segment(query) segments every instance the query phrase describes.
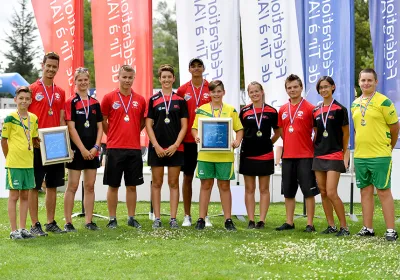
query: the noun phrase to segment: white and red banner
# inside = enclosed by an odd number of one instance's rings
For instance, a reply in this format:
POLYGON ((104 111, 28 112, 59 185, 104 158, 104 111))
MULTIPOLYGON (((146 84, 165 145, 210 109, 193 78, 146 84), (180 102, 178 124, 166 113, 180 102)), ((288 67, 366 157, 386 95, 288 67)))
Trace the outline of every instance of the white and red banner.
POLYGON ((302 54, 302 21, 301 8, 302 1, 292 0, 278 1, 274 0, 254 1, 240 0, 240 9, 243 53, 245 83, 246 87, 251 81, 256 81, 262 84, 264 89, 267 103, 277 109, 288 101, 288 97, 285 88, 285 81, 287 76, 291 74, 296 74, 304 81, 302 54))
POLYGON ((91 1, 92 17, 92 27, 94 51, 94 59, 96 71, 96 97, 100 100, 107 93, 118 87, 118 71, 121 65, 131 65, 136 71, 136 77, 132 88, 138 93, 145 97, 146 102, 152 94, 152 4, 151 0, 110 0, 106 1, 98 0, 91 1))
POLYGON ((60 57, 59 71, 55 78, 55 83, 66 91, 67 97, 74 91, 74 81, 73 77, 75 69, 83 65, 83 0, 32 0, 32 4, 42 41, 45 53, 50 52, 56 52, 60 57))
POLYGON ((240 90, 240 39, 239 26, 240 22, 239 15, 239 0, 198 0, 194 1, 184 0, 176 0, 176 9, 179 58, 180 80, 182 84, 192 79, 188 69, 190 60, 195 57, 202 59, 205 65, 204 78, 209 81, 216 80, 222 80, 225 86, 226 94, 223 101, 230 104, 239 110, 240 90))

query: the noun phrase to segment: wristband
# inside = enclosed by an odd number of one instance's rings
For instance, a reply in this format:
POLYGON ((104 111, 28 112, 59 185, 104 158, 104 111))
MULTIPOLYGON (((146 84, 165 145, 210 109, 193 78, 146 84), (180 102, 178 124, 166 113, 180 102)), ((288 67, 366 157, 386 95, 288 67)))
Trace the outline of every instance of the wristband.
POLYGON ((100 149, 100 147, 99 146, 95 144, 94 147, 98 152, 100 149))

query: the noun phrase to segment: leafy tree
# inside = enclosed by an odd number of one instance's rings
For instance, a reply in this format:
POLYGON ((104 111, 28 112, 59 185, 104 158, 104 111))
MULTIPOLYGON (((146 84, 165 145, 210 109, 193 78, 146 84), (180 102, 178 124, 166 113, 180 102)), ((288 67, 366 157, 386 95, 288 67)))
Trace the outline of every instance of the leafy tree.
POLYGON ((7 33, 5 41, 12 49, 2 54, 10 61, 5 71, 7 73, 16 72, 20 74, 31 84, 39 75, 38 70, 34 67, 34 63, 33 61, 38 51, 32 44, 36 39, 34 32, 37 28, 34 22, 34 17, 33 13, 27 11, 27 0, 20 0, 19 4, 20 6, 20 12, 15 10, 9 22, 12 25, 11 34, 7 33))
POLYGON ((161 64, 169 64, 174 67, 176 80, 174 84, 175 88, 179 87, 180 83, 179 74, 178 40, 177 37, 177 26, 175 14, 175 9, 169 9, 166 1, 160 1, 157 6, 156 12, 160 15, 160 19, 153 18, 153 88, 161 88, 158 78, 157 70, 161 64))

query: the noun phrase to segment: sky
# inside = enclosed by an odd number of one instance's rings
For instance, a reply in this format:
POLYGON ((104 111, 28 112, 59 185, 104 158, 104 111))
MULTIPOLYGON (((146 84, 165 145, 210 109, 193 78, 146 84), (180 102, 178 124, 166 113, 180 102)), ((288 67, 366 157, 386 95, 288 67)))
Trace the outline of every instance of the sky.
MULTIPOLYGON (((0 0, 0 8, 1 6, 0 13, 0 74, 6 68, 9 61, 4 57, 3 53, 10 49, 9 48, 7 43, 5 43, 6 33, 9 33, 11 29, 11 25, 9 23, 14 12, 14 8, 18 12, 20 9, 19 0, 0 0)), ((36 62, 38 69, 40 66, 41 56, 43 55, 42 46, 39 31, 36 31, 37 39, 34 45, 41 48, 40 54, 35 62, 36 62)), ((169 6, 173 8, 176 0, 166 0, 169 6)), ((33 12, 31 1, 28 1, 28 11, 33 12)), ((157 3, 161 0, 153 0, 153 8, 157 8, 157 3)))

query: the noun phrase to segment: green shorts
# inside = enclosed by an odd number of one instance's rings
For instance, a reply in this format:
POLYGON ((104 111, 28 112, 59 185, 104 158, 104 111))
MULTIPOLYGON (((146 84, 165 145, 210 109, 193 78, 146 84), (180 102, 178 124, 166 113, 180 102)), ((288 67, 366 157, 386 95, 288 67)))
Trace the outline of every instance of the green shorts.
POLYGON ((6 189, 9 190, 29 190, 35 188, 34 169, 32 168, 6 168, 6 189))
POLYGON ((391 181, 392 157, 381 157, 379 158, 355 158, 354 161, 356 177, 356 183, 358 188, 363 188, 372 185, 381 190, 391 188, 391 181))
POLYGON ((235 178, 234 170, 234 166, 232 162, 210 162, 198 161, 196 172, 196 177, 200 179, 213 179, 215 178, 219 180, 234 180, 235 178))

